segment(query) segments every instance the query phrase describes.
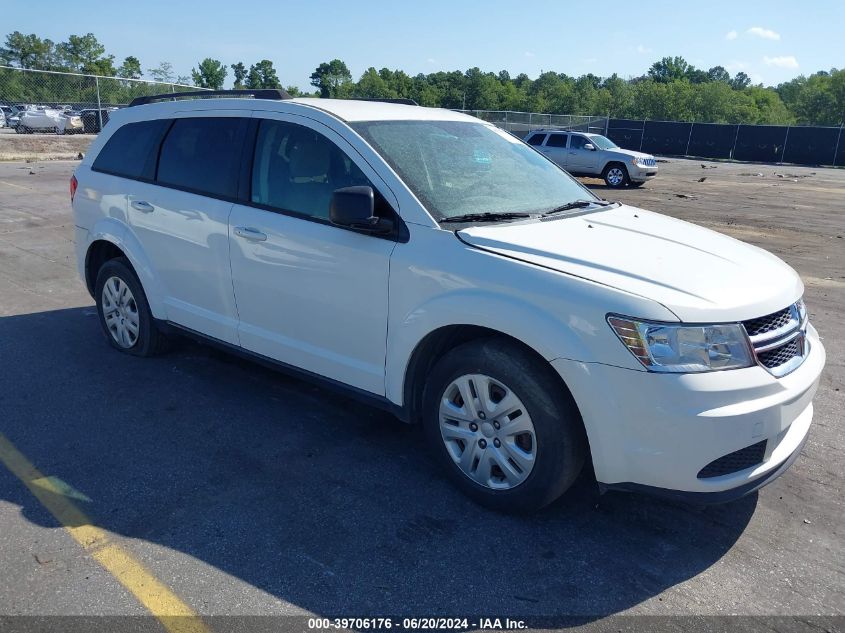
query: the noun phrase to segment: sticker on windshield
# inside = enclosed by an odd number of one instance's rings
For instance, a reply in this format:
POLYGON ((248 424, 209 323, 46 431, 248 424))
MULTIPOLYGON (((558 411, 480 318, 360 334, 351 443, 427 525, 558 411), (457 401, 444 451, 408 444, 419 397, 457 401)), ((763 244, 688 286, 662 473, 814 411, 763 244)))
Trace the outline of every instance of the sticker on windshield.
POLYGON ((475 149, 473 152, 473 160, 477 163, 485 165, 490 165, 492 162, 492 158, 489 152, 479 149, 475 149))

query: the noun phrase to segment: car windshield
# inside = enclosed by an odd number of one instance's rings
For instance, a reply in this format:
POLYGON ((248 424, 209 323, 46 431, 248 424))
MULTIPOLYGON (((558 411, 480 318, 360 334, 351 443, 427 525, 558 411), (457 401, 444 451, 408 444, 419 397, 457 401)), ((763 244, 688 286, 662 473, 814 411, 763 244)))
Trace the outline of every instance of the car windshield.
POLYGON ((351 126, 374 147, 397 173, 437 220, 469 214, 502 214, 543 213, 579 199, 594 198, 584 187, 553 163, 512 135, 487 124, 470 122, 413 120, 409 121, 372 121, 355 123, 351 126))
POLYGON ((613 149, 618 147, 615 143, 606 137, 601 135, 595 134, 597 135, 590 135, 589 138, 592 143, 599 149, 605 150, 609 149, 613 149))

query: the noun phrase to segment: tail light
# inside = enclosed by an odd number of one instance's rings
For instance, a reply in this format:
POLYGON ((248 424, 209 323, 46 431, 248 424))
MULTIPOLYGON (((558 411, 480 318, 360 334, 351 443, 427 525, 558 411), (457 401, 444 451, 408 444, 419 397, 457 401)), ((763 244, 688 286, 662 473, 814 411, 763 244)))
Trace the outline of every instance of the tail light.
POLYGON ((70 193, 71 201, 73 201, 76 192, 78 187, 78 182, 74 174, 70 180, 70 193))

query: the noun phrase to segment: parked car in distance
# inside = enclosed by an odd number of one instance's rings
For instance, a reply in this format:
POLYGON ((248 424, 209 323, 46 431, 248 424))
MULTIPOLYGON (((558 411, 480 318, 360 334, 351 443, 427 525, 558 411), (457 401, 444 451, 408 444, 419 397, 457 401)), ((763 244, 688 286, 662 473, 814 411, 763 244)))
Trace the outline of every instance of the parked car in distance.
POLYGON ((57 125, 57 134, 80 134, 84 132, 83 122, 79 112, 71 110, 66 110, 62 112, 57 125))
POLYGON ((598 176, 604 179, 607 186, 616 188, 628 185, 636 187, 643 185, 647 180, 657 175, 658 168, 654 156, 618 147, 613 141, 599 134, 557 130, 534 130, 526 136, 526 142, 572 174, 579 176, 598 176))
POLYGON ((80 116, 82 120, 84 134, 94 134, 99 133, 108 122, 112 113, 118 110, 115 108, 104 108, 98 109, 95 108, 91 109, 84 109, 80 111, 80 116))
POLYGON ((0 105, 0 117, 3 118, 7 125, 9 125, 9 119, 18 111, 16 107, 9 105, 0 105))
POLYGON ((15 129, 17 133, 26 134, 37 132, 56 132, 60 125, 64 125, 61 120, 62 118, 62 112, 54 109, 34 109, 32 110, 26 110, 20 115, 18 123, 15 129))
POLYGON ((257 98, 186 99, 134 105, 114 113, 69 182, 79 272, 96 303, 102 332, 112 348, 139 357, 163 352, 169 336, 184 334, 385 408, 405 422, 422 424, 440 470, 477 502, 502 511, 531 511, 550 503, 567 491, 589 457, 600 488, 639 491, 700 503, 728 501, 757 490, 784 472, 795 461, 808 437, 825 351, 803 303, 803 282, 787 264, 767 252, 699 226, 599 198, 544 156, 492 124, 453 111, 370 101, 286 98, 282 92, 246 91, 257 98))

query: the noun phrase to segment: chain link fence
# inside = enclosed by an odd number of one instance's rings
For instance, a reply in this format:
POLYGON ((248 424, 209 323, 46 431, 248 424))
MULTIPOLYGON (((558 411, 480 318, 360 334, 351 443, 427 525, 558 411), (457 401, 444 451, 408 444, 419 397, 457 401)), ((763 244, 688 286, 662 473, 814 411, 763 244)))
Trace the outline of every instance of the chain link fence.
POLYGON ((199 89, 183 84, 60 72, 32 70, 0 65, 0 107, 3 113, 2 127, 12 128, 19 133, 98 133, 108 121, 109 113, 120 107, 125 106, 136 97, 199 89))
POLYGON ((532 130, 544 128, 560 129, 605 134, 607 130, 608 118, 601 116, 594 116, 559 114, 549 114, 514 111, 470 110, 457 110, 491 123, 522 138, 532 130))

